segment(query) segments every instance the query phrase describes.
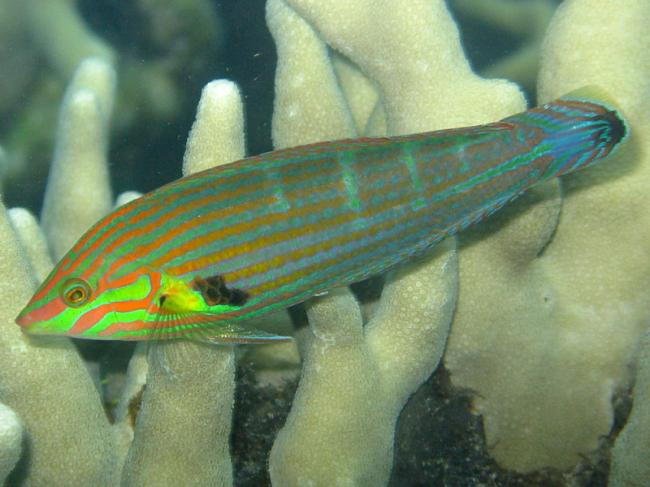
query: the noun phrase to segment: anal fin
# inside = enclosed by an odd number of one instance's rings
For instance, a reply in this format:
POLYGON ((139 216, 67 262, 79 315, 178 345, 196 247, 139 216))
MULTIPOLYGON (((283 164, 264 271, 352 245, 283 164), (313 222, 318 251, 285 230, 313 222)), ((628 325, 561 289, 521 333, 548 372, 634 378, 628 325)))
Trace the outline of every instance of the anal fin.
POLYGON ((265 344, 291 341, 293 337, 278 335, 264 331, 231 324, 215 324, 214 327, 205 328, 188 334, 187 338, 193 340, 206 343, 221 345, 246 344, 265 344))

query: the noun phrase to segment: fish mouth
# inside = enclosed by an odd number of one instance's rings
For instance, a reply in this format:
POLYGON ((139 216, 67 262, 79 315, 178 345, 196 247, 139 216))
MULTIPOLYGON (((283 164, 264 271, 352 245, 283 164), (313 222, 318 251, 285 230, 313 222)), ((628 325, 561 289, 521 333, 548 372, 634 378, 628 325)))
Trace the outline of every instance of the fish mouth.
POLYGON ((33 318, 27 309, 23 309, 15 319, 15 322, 22 328, 26 329, 30 327, 35 323, 33 318))
POLYGON ((15 319, 15 321, 20 327, 22 331, 31 335, 45 335, 49 334, 47 328, 42 321, 37 318, 34 314, 28 310, 23 310, 15 319))
POLYGON ((42 326, 38 326, 43 323, 41 319, 38 318, 37 313, 35 313, 27 307, 23 309, 15 319, 15 322, 20 326, 22 330, 31 333, 37 333, 42 332, 42 326))

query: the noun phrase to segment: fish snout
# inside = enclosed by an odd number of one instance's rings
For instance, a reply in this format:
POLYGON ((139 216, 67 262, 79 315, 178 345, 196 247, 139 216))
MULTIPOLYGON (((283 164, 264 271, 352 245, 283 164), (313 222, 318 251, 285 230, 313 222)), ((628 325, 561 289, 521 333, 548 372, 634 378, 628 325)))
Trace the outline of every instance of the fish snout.
POLYGON ((43 323, 42 318, 38 316, 39 313, 31 309, 28 305, 25 309, 23 309, 15 319, 15 321, 24 331, 32 333, 38 333, 40 328, 43 323))
POLYGON ((15 321, 21 328, 25 329, 29 329, 35 322, 32 312, 31 314, 28 309, 23 309, 15 319, 15 321))

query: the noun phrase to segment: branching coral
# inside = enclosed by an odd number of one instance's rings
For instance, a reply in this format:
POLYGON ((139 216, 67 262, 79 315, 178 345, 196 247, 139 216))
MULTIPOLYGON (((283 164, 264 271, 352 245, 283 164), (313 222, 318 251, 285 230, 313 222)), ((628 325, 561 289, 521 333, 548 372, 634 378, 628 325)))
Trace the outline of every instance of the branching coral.
MULTIPOLYGON (((5 216, 2 222, 2 263, 15 280, 5 294, 2 310, 2 372, 0 376, 0 396, 19 413, 25 425, 30 453, 29 460, 16 475, 27 485, 113 485, 119 476, 124 456, 131 443, 122 474, 122 485, 181 485, 187 478, 189 468, 197 481, 203 478, 206 485, 230 485, 232 477, 228 446, 234 385, 234 351, 190 344, 166 344, 151 350, 152 364, 149 368, 135 435, 128 429, 127 404, 140 392, 146 367, 143 363, 144 350, 133 357, 129 381, 116 426, 111 430, 96 389, 78 354, 70 342, 64 339, 31 339, 21 334, 13 319, 32 290, 35 277, 41 280, 51 265, 46 257, 43 237, 33 217, 26 210, 12 209, 13 230, 5 216), (180 455, 176 449, 166 449, 170 456, 162 469, 159 445, 172 441, 189 456, 180 455), (63 445, 74 442, 76 455, 64 454, 65 461, 57 461, 63 445), (19 234, 29 257, 29 263, 17 244, 13 229, 19 234), (40 414, 41 405, 48 405, 49 415, 40 414), (186 421, 179 421, 178 410, 183 410, 186 421), (58 373, 65 376, 59 380, 53 379, 58 373)), ((64 249, 81 225, 89 225, 107 205, 110 197, 104 153, 107 138, 106 117, 101 109, 109 104, 98 101, 111 83, 111 69, 103 63, 92 59, 82 63, 70 85, 62 107, 58 148, 44 212, 52 229, 49 240, 55 252, 64 249), (92 200, 94 194, 102 196, 98 200, 100 207, 90 211, 78 202, 92 200), (88 179, 81 188, 72 172, 81 173, 88 179), (86 135, 79 141, 79 132, 86 135)), ((209 155, 212 161, 225 162, 243 157, 243 118, 238 90, 229 82, 217 82, 206 86, 195 126, 189 140, 185 166, 188 173, 206 164, 209 155)))
MULTIPOLYGON (((21 305, 33 291, 35 280, 43 278, 51 266, 43 236, 29 212, 17 209, 10 210, 11 225, 7 214, 2 208, 2 270, 13 279, 4 285, 0 347, 4 348, 1 354, 0 397, 19 414, 25 426, 29 462, 19 466, 25 485, 96 485, 111 481, 114 475, 113 437, 97 390, 79 354, 69 341, 44 338, 28 338, 15 328, 14 318, 21 305), (74 455, 67 451, 74 444, 74 455), (16 233, 20 238, 23 248, 18 244, 16 233)), ((110 86, 111 68, 93 59, 79 67, 77 81, 71 84, 62 109, 61 134, 59 150, 60 161, 80 160, 72 154, 81 146, 86 156, 95 154, 86 143, 100 151, 106 136, 101 129, 105 122, 103 118, 98 123, 97 98, 104 87, 110 86), (89 128, 91 140, 78 141, 73 136, 71 128, 89 128), (92 88, 83 82, 89 71, 99 75, 90 77, 92 88)), ((85 189, 75 185, 76 178, 70 175, 58 181, 73 192, 106 185, 106 167, 91 166, 77 170, 90 179, 85 189)), ((73 225, 89 226, 98 215, 84 215, 83 211, 74 213, 78 218, 52 217, 50 223, 64 227, 73 219, 73 225)), ((71 202, 72 211, 84 206, 76 199, 71 202)), ((94 192, 80 195, 92 201, 94 192)), ((64 234, 62 240, 75 235, 64 234)))
MULTIPOLYGON (((456 384, 477 390, 477 409, 484 414, 487 440, 498 461, 514 469, 527 470, 549 465, 564 468, 575 463, 579 454, 591 450, 612 425, 610 399, 615 387, 625 385, 625 366, 631 361, 634 344, 649 313, 643 291, 648 288, 643 256, 647 237, 633 222, 644 218, 630 209, 647 207, 639 189, 643 184, 643 166, 633 146, 598 169, 566 180, 564 205, 557 180, 533 192, 502 215, 465 237, 460 255, 460 299, 445 360, 456 384), (594 220, 610 214, 615 228, 594 220), (615 264, 608 255, 612 248, 621 248, 615 264), (627 202, 608 198, 615 194, 627 194, 627 202)), ((299 130, 281 127, 317 126, 322 117, 322 104, 314 108, 300 98, 323 100, 322 93, 330 93, 332 76, 323 66, 324 41, 352 61, 377 87, 386 113, 389 132, 399 133, 481 121, 479 111, 487 101, 502 109, 516 111, 519 98, 502 84, 502 96, 480 92, 481 81, 467 71, 463 56, 455 46, 456 33, 440 2, 399 4, 379 2, 312 2, 308 0, 289 0, 296 13, 282 13, 282 2, 269 2, 269 22, 279 45, 279 61, 274 135, 277 144, 284 145, 284 132, 294 144, 299 130), (308 73, 320 72, 315 78, 328 86, 311 83, 308 73), (299 60, 307 57, 312 65, 300 71, 299 60), (308 23, 300 28, 300 16, 308 23)), ((645 2, 616 3, 575 0, 562 6, 547 37, 541 79, 541 95, 545 101, 585 84, 598 84, 615 92, 635 128, 644 127, 637 100, 626 98, 626 93, 643 92, 645 71, 638 39, 647 39, 638 20, 650 16, 645 2), (606 24, 604 17, 616 9, 622 11, 605 36, 591 26, 606 24), (619 69, 605 69, 603 62, 621 52, 619 69)), ((337 107, 342 97, 338 94, 326 105, 337 107)), ((349 118, 343 111, 341 118, 344 128, 349 118)), ((319 138, 307 130, 307 141, 319 138)))
POLYGON ((113 128, 122 134, 144 123, 174 120, 183 106, 193 99, 187 89, 187 79, 196 76, 204 77, 207 66, 212 63, 221 41, 222 25, 212 2, 208 0, 141 0, 137 2, 117 2, 94 9, 83 7, 88 3, 71 0, 0 0, 0 64, 3 74, 0 80, 0 110, 10 115, 11 123, 0 123, 0 137, 9 155, 0 167, 0 182, 13 197, 24 203, 34 204, 43 189, 32 181, 27 187, 29 191, 15 192, 15 186, 36 175, 45 176, 45 164, 53 139, 51 130, 64 86, 80 62, 91 56, 117 67, 121 85, 113 128), (108 12, 113 22, 101 35, 93 31, 93 25, 98 26, 97 12, 108 12), (116 42, 113 28, 125 36, 137 37, 138 43, 126 39, 116 42))
MULTIPOLYGON (((290 414, 273 447, 268 467, 275 485, 384 485, 390 472, 395 424, 406 399, 443 360, 455 385, 475 392, 475 410, 483 416, 487 444, 494 458, 504 467, 526 471, 543 467, 570 468, 608 432, 612 421, 611 398, 616 388, 629 385, 628 369, 648 320, 648 228, 646 107, 650 5, 644 0, 567 0, 555 15, 545 39, 539 85, 540 100, 547 101, 584 84, 599 84, 614 94, 635 132, 627 149, 595 169, 538 188, 477 229, 441 244, 435 252, 389 274, 381 297, 374 307, 363 308, 348 290, 335 290, 306 304, 309 327, 297 333, 302 361, 301 382, 290 414)), ((0 399, 20 417, 28 452, 12 476, 27 485, 182 485, 189 476, 199 485, 232 485, 233 477, 228 445, 235 381, 235 351, 175 342, 136 349, 113 426, 106 420, 100 396, 77 351, 67 340, 31 339, 21 334, 12 319, 51 266, 40 227, 25 209, 0 213, 0 267, 11 280, 0 284, 0 399)), ((397 134, 489 122, 525 108, 521 90, 506 80, 484 80, 472 72, 462 50, 457 29, 442 0, 381 1, 371 0, 268 0, 266 17, 279 51, 272 137, 276 148, 353 135, 397 134)), ((115 75, 109 64, 96 58, 82 62, 70 84, 61 109, 56 153, 41 221, 54 257, 62 254, 80 233, 112 205, 105 154, 115 75)), ((186 174, 244 156, 243 109, 235 84, 216 81, 205 87, 183 161, 186 174)), ((637 455, 647 455, 647 343, 642 350, 633 413, 613 452, 612 485, 636 481, 645 475, 637 455)), ((249 355, 263 363, 295 363, 295 348, 291 345, 249 355)), ((286 315, 279 316, 280 326, 287 327, 286 315)))
MULTIPOLYGON (((477 408, 484 415, 487 439, 496 458, 506 466, 527 471, 549 465, 565 468, 575 463, 579 455, 595 448, 600 437, 607 434, 612 424, 611 397, 617 387, 625 386, 627 366, 632 359, 635 344, 647 323, 650 310, 645 290, 648 283, 648 200, 645 193, 647 164, 644 148, 630 144, 627 151, 589 171, 562 180, 562 198, 552 184, 545 188, 548 195, 524 213, 526 202, 513 208, 514 218, 503 215, 489 222, 480 241, 467 245, 461 252, 461 295, 445 361, 456 384, 478 391, 477 408)), ((636 134, 636 144, 648 121, 638 94, 646 92, 648 67, 642 45, 650 41, 641 20, 650 17, 650 5, 643 1, 618 2, 581 0, 566 2, 557 12, 545 42, 540 82, 540 97, 544 102, 583 85, 597 84, 615 93, 636 134), (615 9, 616 19, 607 19, 615 9)))
POLYGON ((112 197, 108 175, 107 151, 108 125, 113 103, 115 74, 111 66, 98 59, 90 58, 81 63, 67 90, 61 109, 56 146, 45 195, 41 218, 43 229, 48 239, 53 257, 58 260, 92 223, 108 212, 112 205, 112 197))
POLYGON ((398 415, 407 399, 435 368, 442 354, 447 328, 453 308, 456 269, 455 254, 443 246, 428 259, 390 275, 378 309, 364 329, 360 307, 349 291, 340 289, 323 298, 317 298, 308 305, 310 329, 302 344, 304 361, 300 384, 290 414, 273 447, 270 459, 270 474, 274 485, 296 486, 305 485, 385 485, 390 474, 393 454, 393 436, 398 415))
MULTIPOLYGON (((232 470, 229 452, 229 438, 234 392, 234 351, 232 347, 214 347, 181 342, 175 343, 152 344, 149 354, 149 368, 134 440, 126 460, 122 480, 124 485, 146 485, 169 486, 184 485, 190 471, 195 485, 227 486, 232 484, 232 470), (179 410, 186 420, 179 421, 179 410), (174 445, 162 450, 159 445, 174 445)), ((203 91, 196 121, 189 136, 183 174, 189 174, 196 171, 242 158, 244 154, 243 114, 239 92, 234 84, 223 81, 209 83, 203 91)))
MULTIPOLYGON (((19 467, 18 477, 25 481, 23 485, 105 485, 113 476, 113 443, 111 431, 97 391, 81 358, 72 344, 66 340, 28 338, 15 327, 14 318, 34 289, 34 279, 29 265, 3 207, 0 216, 0 264, 5 275, 13 277, 0 283, 2 295, 0 338, 0 396, 2 401, 18 413, 24 425, 26 436, 26 449, 29 453, 19 467)), ((43 247, 39 242, 24 241, 24 246, 43 247)), ((27 228, 29 224, 22 225, 19 220, 15 227, 27 228)))

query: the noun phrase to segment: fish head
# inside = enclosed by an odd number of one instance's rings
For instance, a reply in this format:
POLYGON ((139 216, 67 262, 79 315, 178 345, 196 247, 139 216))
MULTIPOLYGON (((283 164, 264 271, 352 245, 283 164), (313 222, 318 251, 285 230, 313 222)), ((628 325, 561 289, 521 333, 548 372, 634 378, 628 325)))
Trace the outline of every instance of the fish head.
MULTIPOLYGON (((140 329, 151 321, 156 312, 155 300, 160 288, 160 273, 150 271, 144 268, 137 268, 117 276, 106 276, 96 272, 80 272, 80 266, 68 265, 72 260, 66 255, 38 289, 25 307, 16 318, 16 323, 25 331, 31 334, 52 335, 65 335, 79 338, 102 339, 116 339, 119 331, 140 329)), ((137 333, 130 338, 137 339, 137 333)))

